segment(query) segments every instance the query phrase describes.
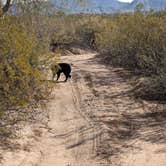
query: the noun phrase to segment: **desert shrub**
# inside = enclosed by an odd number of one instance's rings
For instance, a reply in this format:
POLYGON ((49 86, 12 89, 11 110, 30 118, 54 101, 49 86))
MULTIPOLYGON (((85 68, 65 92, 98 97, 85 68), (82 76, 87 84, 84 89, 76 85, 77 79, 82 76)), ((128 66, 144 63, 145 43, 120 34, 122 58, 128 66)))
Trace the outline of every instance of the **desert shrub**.
MULTIPOLYGON (((160 86, 165 83, 165 78, 166 64, 166 18, 165 11, 155 12, 151 12, 144 14, 139 12, 135 13, 130 13, 109 15, 103 14, 104 15, 86 14, 70 14, 60 13, 44 15, 35 11, 31 13, 26 12, 17 16, 18 30, 20 25, 23 29, 30 34, 33 34, 37 40, 34 44, 30 43, 26 49, 29 48, 28 59, 31 69, 39 63, 38 57, 34 51, 38 52, 39 50, 44 49, 49 46, 49 42, 53 40, 53 41, 61 43, 77 43, 90 46, 96 49, 100 52, 100 58, 104 59, 107 64, 119 65, 127 68, 133 71, 136 71, 146 76, 150 77, 149 87, 150 87, 150 83, 158 88, 149 88, 149 92, 153 89, 158 93, 159 86, 164 94, 165 92, 164 86, 160 86)), ((7 53, 4 55, 12 55, 13 52, 7 53)), ((27 37, 24 31, 25 40, 27 37)), ((150 94, 156 94, 154 92, 150 94)))
POLYGON ((156 76, 145 78, 142 82, 138 83, 138 84, 135 89, 135 96, 141 98, 149 100, 154 100, 165 101, 166 99, 166 76, 165 74, 161 74, 158 76, 156 76))
POLYGON ((95 43, 96 35, 101 26, 98 22, 101 17, 97 15, 76 14, 68 14, 70 15, 61 14, 57 13, 57 14, 52 16, 52 23, 53 21, 56 25, 51 37, 53 40, 59 43, 77 43, 81 44, 85 46, 91 46, 93 42, 94 43, 95 43))
POLYGON ((4 18, 0 19, 0 44, 1 42, 0 49, 0 111, 4 111, 10 108, 24 107, 30 103, 38 102, 42 97, 41 82, 40 84, 41 75, 38 69, 38 54, 40 53, 38 43, 33 36, 29 35, 24 28, 20 25, 15 23, 15 19, 11 17, 7 17, 9 18, 4 18))
MULTIPOLYGON (((61 24, 58 29, 63 30, 63 34, 57 40, 65 41, 78 41, 82 44, 92 46, 92 43, 94 43, 96 47, 91 47, 96 49, 100 52, 99 56, 109 65, 116 65, 125 67, 131 70, 149 77, 149 82, 147 90, 151 96, 148 97, 153 98, 157 98, 157 96, 164 96, 165 92, 165 86, 161 86, 165 83, 165 75, 163 74, 166 70, 166 18, 165 11, 158 12, 151 12, 144 14, 139 12, 135 13, 129 13, 109 15, 95 15, 91 14, 79 15, 65 15, 61 16, 61 20, 63 18, 64 22, 59 20, 61 24), (65 38, 67 35, 67 40, 65 38)), ((143 97, 143 91, 146 96, 145 91, 142 90, 142 95, 143 97)), ((60 31, 57 30, 57 37, 60 31)), ((146 87, 142 84, 141 84, 144 88, 146 87)))
POLYGON ((121 15, 117 18, 113 20, 108 21, 108 25, 109 29, 107 28, 105 32, 101 32, 104 33, 100 35, 101 51, 107 53, 107 59, 111 62, 116 63, 122 65, 131 69, 136 69, 145 74, 156 74, 160 72, 161 67, 166 66, 163 63, 166 53, 166 45, 165 47, 166 39, 165 37, 166 31, 165 17, 162 18, 149 15, 145 16, 146 15, 140 14, 127 14, 121 15))
POLYGON ((87 45, 92 46, 93 44, 93 42, 95 38, 95 32, 93 28, 89 27, 89 25, 85 24, 77 27, 77 32, 76 30, 77 37, 78 35, 81 42, 82 43, 86 44, 87 45))
POLYGON ((109 18, 107 17, 103 23, 105 25, 99 34, 97 38, 98 48, 100 52, 100 57, 103 58, 105 63, 126 67, 131 70, 139 72, 139 73, 149 77, 148 80, 141 84, 140 85, 136 92, 137 96, 142 97, 148 99, 152 99, 165 100, 166 92, 165 81, 166 83, 166 75, 164 74, 166 70, 166 18, 165 11, 155 13, 147 13, 146 15, 141 13, 127 14, 117 14, 109 18))
MULTIPOLYGON (((37 119, 37 114, 41 114, 41 108, 45 103, 44 101, 48 98, 48 94, 52 91, 51 90, 52 85, 45 81, 46 75, 43 70, 45 68, 48 66, 48 60, 54 56, 48 52, 50 35, 54 25, 53 26, 49 26, 52 19, 48 19, 50 15, 45 13, 38 8, 40 6, 32 6, 29 8, 30 3, 23 3, 26 1, 20 1, 21 4, 17 4, 14 9, 14 14, 9 13, 2 17, 0 17, 0 136, 1 140, 8 138, 13 135, 18 128, 17 124, 19 121, 32 120, 37 119)), ((43 10, 46 11, 44 6, 43 10)))
POLYGON ((109 65, 116 65, 125 67, 131 70, 141 74, 149 77, 148 85, 145 92, 145 88, 144 84, 140 84, 142 92, 139 96, 148 96, 145 94, 149 94, 149 98, 157 98, 161 99, 166 93, 165 86, 163 86, 165 83, 165 78, 166 64, 166 16, 165 11, 144 13, 139 12, 109 15, 103 14, 104 15, 87 14, 65 15, 64 13, 59 16, 58 15, 51 17, 57 24, 55 32, 53 36, 56 41, 65 42, 78 42, 84 45, 88 45, 98 50, 100 54, 99 55, 102 60, 109 65))

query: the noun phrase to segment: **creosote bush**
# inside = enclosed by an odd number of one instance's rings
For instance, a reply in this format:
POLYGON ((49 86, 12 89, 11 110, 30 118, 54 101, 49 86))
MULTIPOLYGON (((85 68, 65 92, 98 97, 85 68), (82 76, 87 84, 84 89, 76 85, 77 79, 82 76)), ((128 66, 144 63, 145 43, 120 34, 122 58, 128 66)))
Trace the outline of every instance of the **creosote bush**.
POLYGON ((135 14, 124 14, 117 16, 112 21, 110 18, 107 28, 100 36, 99 42, 103 44, 100 45, 102 51, 103 51, 107 54, 107 60, 116 64, 123 65, 121 66, 127 67, 133 70, 138 70, 142 73, 146 75, 157 74, 161 72, 161 70, 165 70, 165 64, 164 60, 166 57, 166 45, 165 47, 166 39, 165 37, 166 33, 166 16, 161 17, 157 17, 151 14, 147 15, 144 15, 140 13, 135 14), (107 40, 105 41, 106 36, 107 36, 107 40))
POLYGON ((42 75, 38 69, 38 54, 40 53, 38 47, 38 43, 34 36, 28 34, 24 28, 20 25, 15 23, 15 18, 10 17, 0 18, 0 44, 1 42, 0 49, 0 111, 2 112, 6 110, 11 108, 24 107, 31 103, 37 102, 41 99, 43 95, 42 93, 40 80, 42 75))

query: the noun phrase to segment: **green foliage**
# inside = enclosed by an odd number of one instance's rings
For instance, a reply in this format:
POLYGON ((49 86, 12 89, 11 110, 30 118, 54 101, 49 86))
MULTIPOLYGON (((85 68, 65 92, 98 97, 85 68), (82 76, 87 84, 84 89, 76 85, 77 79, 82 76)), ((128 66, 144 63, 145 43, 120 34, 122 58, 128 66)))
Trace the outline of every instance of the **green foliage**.
POLYGON ((162 73, 162 74, 147 78, 140 84, 138 86, 135 91, 135 93, 136 97, 140 97, 144 99, 153 100, 159 100, 161 101, 166 100, 166 74, 162 73))
POLYGON ((99 46, 101 51, 107 52, 107 59, 111 62, 116 63, 122 65, 131 69, 138 70, 145 74, 156 74, 160 72, 165 69, 166 47, 165 45, 166 41, 165 35, 166 33, 166 27, 165 20, 166 22, 166 17, 156 17, 152 15, 146 15, 140 14, 132 14, 120 15, 114 20, 108 20, 107 26, 104 30, 100 35, 99 42, 99 46))
POLYGON ((141 13, 129 14, 119 14, 115 15, 109 19, 105 19, 106 23, 104 23, 103 29, 99 34, 98 39, 97 37, 98 48, 106 62, 110 64, 118 65, 129 68, 131 70, 136 71, 144 75, 149 76, 149 80, 147 84, 141 84, 141 88, 137 90, 137 96, 143 97, 147 99, 165 99, 166 93, 166 88, 165 84, 166 80, 166 75, 164 74, 166 71, 166 18, 165 11, 157 13, 150 12, 145 15, 141 13))
POLYGON ((39 53, 38 46, 37 42, 33 36, 29 36, 24 28, 20 25, 15 23, 15 18, 5 18, 0 20, 0 44, 1 42, 0 49, 0 89, 0 109, 5 111, 6 109, 19 107, 23 107, 30 103, 32 103, 39 100, 42 96, 40 88, 41 88, 40 82, 41 76, 40 72, 38 69, 38 61, 37 54, 39 53))
MULTIPOLYGON (((101 54, 100 54, 107 64, 119 65, 127 68, 149 77, 148 87, 143 85, 144 88, 147 87, 148 93, 151 97, 148 98, 158 98, 166 96, 166 87, 164 86, 166 78, 165 74, 166 70, 166 12, 165 10, 158 12, 151 11, 148 13, 141 13, 142 8, 140 4, 138 11, 134 13, 130 13, 109 15, 85 15, 80 14, 78 15, 62 15, 58 19, 54 17, 55 20, 58 20, 56 32, 53 36, 56 41, 66 42, 71 42, 76 41, 81 43, 85 45, 86 44, 91 46, 93 42, 96 45, 93 48, 97 49, 101 54)), ((143 89, 142 92, 146 92, 143 89)), ((143 95, 144 93, 139 93, 143 95)))
POLYGON ((17 17, 13 16, 2 18, 0 20, 0 85, 0 114, 2 114, 6 109, 16 107, 22 107, 34 102, 38 102, 43 96, 41 80, 41 68, 49 61, 51 55, 47 53, 49 46, 49 42, 52 40, 62 43, 81 43, 97 49, 106 60, 107 64, 114 64, 129 68, 129 69, 138 71, 144 75, 153 76, 148 85, 153 84, 154 93, 150 94, 160 94, 159 91, 166 95, 165 86, 164 86, 166 78, 164 74, 166 70, 166 11, 156 13, 154 12, 147 13, 146 15, 139 12, 132 14, 97 15, 84 14, 68 15, 61 12, 54 14, 49 12, 49 8, 53 9, 52 5, 47 3, 42 3, 38 6, 31 4, 23 4, 19 0, 18 9, 17 17))

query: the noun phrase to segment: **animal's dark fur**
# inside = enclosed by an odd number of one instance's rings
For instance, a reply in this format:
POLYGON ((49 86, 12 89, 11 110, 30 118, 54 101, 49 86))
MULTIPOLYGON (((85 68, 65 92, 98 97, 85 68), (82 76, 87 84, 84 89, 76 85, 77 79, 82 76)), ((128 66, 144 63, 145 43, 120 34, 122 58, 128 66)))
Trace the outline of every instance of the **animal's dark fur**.
POLYGON ((65 63, 59 63, 56 65, 52 65, 51 68, 53 76, 52 79, 53 81, 55 76, 57 73, 57 82, 59 78, 61 73, 63 73, 65 75, 66 79, 64 81, 66 82, 68 78, 71 78, 71 74, 70 76, 71 70, 71 66, 69 64, 65 63))

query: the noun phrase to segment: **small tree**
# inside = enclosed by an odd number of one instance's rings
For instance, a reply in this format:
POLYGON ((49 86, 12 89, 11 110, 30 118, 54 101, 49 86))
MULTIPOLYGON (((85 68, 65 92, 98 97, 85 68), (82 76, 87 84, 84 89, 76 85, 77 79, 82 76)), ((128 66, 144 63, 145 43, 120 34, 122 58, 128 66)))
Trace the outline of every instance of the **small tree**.
POLYGON ((144 8, 144 4, 143 3, 139 3, 135 6, 134 11, 135 13, 139 13, 142 12, 144 8))
POLYGON ((0 0, 0 16, 1 16, 7 12, 10 7, 11 1, 12 0, 6 0, 6 2, 4 6, 2 4, 2 0, 0 0))

